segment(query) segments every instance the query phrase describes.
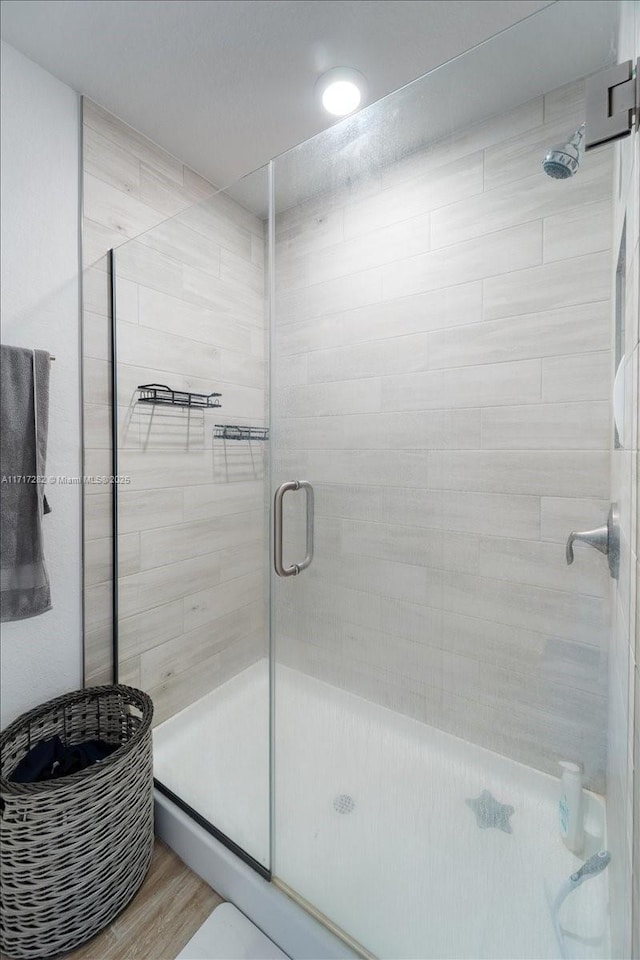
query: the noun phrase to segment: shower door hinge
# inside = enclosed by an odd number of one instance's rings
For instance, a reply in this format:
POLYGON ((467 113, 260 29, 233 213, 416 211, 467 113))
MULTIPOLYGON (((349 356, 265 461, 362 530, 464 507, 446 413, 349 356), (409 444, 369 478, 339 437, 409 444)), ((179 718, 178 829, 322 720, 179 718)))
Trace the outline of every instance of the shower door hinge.
POLYGON ((634 123, 638 126, 638 116, 640 112, 640 79, 639 60, 634 74, 634 66, 631 60, 615 65, 587 78, 585 83, 586 119, 585 150, 588 150, 610 141, 624 137, 631 133, 634 123))

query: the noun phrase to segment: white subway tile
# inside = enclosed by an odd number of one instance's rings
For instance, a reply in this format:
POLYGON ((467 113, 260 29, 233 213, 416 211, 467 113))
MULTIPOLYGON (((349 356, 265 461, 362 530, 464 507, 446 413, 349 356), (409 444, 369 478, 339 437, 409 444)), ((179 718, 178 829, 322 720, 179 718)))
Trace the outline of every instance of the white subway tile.
POLYGON ((188 632, 201 626, 209 624, 223 616, 230 614, 259 600, 263 600, 264 584, 264 577, 261 571, 254 571, 246 575, 233 579, 190 596, 183 601, 184 609, 184 631, 188 632))
POLYGON ((595 402, 560 403, 490 408, 482 410, 482 447, 486 449, 521 450, 531 449, 548 450, 608 450, 610 435, 610 406, 607 401, 595 402))
POLYGON ((265 390, 266 386, 267 367, 265 361, 257 359, 246 353, 223 349, 220 354, 220 377, 221 381, 238 385, 252 387, 265 390))
POLYGON ((428 364, 427 336, 423 333, 412 336, 398 337, 354 345, 315 351, 308 356, 309 382, 339 381, 427 370, 428 364))
POLYGON ((183 184, 185 192, 191 196, 196 200, 206 200, 218 193, 218 189, 210 182, 185 165, 183 168, 183 184))
POLYGON ((255 482, 220 484, 208 484, 191 488, 184 495, 184 522, 211 519, 221 516, 226 516, 259 510, 264 506, 265 494, 262 482, 255 482))
POLYGON ((221 648, 182 672, 177 673, 148 691, 154 701, 154 725, 158 724, 207 694, 220 685, 264 657, 264 631, 260 630, 235 642, 221 648))
POLYGON ((306 321, 328 314, 349 310, 380 301, 382 292, 382 269, 376 268, 314 285, 300 290, 279 290, 277 272, 275 281, 276 285, 275 317, 278 324, 306 321))
POLYGON ((388 410, 426 410, 442 408, 476 407, 488 405, 536 402, 540 400, 541 380, 541 360, 524 360, 511 363, 487 363, 477 366, 385 377, 382 380, 382 408, 388 410))
POLYGON ((158 224, 167 218, 172 218, 193 204, 194 198, 185 189, 183 183, 178 184, 170 177, 159 171, 153 166, 141 161, 140 166, 140 178, 139 197, 146 204, 159 212, 158 224))
POLYGON ((130 489, 128 485, 119 490, 119 527, 122 532, 133 532, 168 526, 183 522, 183 501, 182 492, 174 488, 164 489, 152 489, 139 492, 130 489))
POLYGON ((344 554, 371 557, 458 572, 475 573, 478 569, 478 538, 468 534, 459 534, 448 531, 411 526, 402 526, 397 523, 351 521, 342 520, 342 549, 344 554))
MULTIPOLYGON (((418 151, 385 169, 382 175, 383 186, 404 182, 423 175, 427 171, 434 170, 459 158, 504 142, 506 138, 521 136, 531 129, 539 126, 543 121, 543 98, 539 97, 515 108, 510 111, 468 127, 423 150, 418 151)), ((411 185, 407 183, 408 190, 411 185)))
MULTIPOLYGON (((247 260, 251 259, 253 233, 244 222, 244 216, 236 217, 230 206, 217 194, 201 203, 193 206, 178 215, 177 221, 207 240, 247 260)), ((256 217, 249 222, 258 229, 259 222, 256 217)))
POLYGON ((570 532, 591 529, 606 523, 607 516, 609 509, 609 499, 602 499, 567 497, 541 497, 541 539, 565 543, 570 532))
MULTIPOLYGON (((510 182, 536 174, 540 175, 543 160, 552 145, 566 142, 567 136, 574 132, 568 127, 566 118, 559 117, 553 121, 540 125, 519 134, 515 134, 508 139, 487 148, 484 155, 484 182, 485 190, 490 190, 510 182)), ((597 155, 599 160, 603 153, 592 154, 593 160, 597 155)))
POLYGON ((412 178, 410 185, 405 183, 389 186, 373 196, 365 198, 357 203, 347 205, 344 212, 346 238, 372 233, 383 227, 413 218, 458 200, 461 201, 483 191, 483 170, 482 153, 476 152, 430 170, 423 170, 422 174, 412 178))
POLYGON ((431 453, 424 450, 396 450, 392 458, 381 457, 378 451, 364 450, 310 450, 306 457, 306 468, 310 475, 314 476, 318 483, 363 483, 375 485, 408 486, 426 487, 428 483, 428 469, 431 453))
POLYGON ((85 270, 95 267, 107 274, 106 252, 128 242, 125 236, 116 229, 97 223, 85 217, 83 221, 82 246, 82 263, 85 270))
POLYGON ((93 627, 89 627, 85 616, 84 633, 84 681, 86 686, 108 684, 113 683, 113 658, 112 629, 110 623, 105 622, 93 627))
POLYGON ((85 123, 83 133, 83 168, 85 172, 111 185, 124 193, 137 194, 140 183, 140 160, 129 150, 124 148, 113 140, 104 135, 100 131, 85 123))
POLYGON ((337 657, 343 657, 360 662, 381 672, 383 682, 391 686, 394 677, 402 678, 402 687, 415 690, 417 684, 423 684, 429 687, 438 688, 442 685, 442 651, 399 636, 394 631, 386 633, 364 626, 345 622, 342 626, 339 646, 335 651, 337 657))
MULTIPOLYGON (((319 417, 295 417, 282 418, 272 434, 274 441, 281 449, 294 451, 316 449, 336 449, 354 445, 345 443, 345 424, 348 418, 342 417, 319 416, 319 417)), ((381 415, 372 413, 371 417, 374 421, 381 415)), ((368 446, 364 443, 359 446, 368 446)))
POLYGON ((606 301, 556 309, 497 320, 487 320, 483 323, 430 333, 428 341, 429 367, 443 368, 526 359, 608 349, 610 341, 608 326, 610 314, 610 303, 606 301))
POLYGON ((205 241, 201 234, 197 233, 186 226, 177 218, 172 218, 144 234, 139 238, 138 242, 160 252, 170 258, 184 264, 193 265, 207 273, 220 276, 220 269, 221 251, 219 246, 211 241, 205 241))
POLYGON ((110 363, 106 361, 85 357, 83 361, 83 382, 84 400, 87 404, 110 405, 110 363))
POLYGON ((430 244, 429 215, 425 214, 384 227, 330 247, 301 256, 280 257, 277 262, 277 278, 278 288, 288 291, 309 286, 387 264, 429 250, 430 244))
POLYGON ((608 400, 611 395, 611 355, 609 351, 597 352, 542 359, 542 397, 545 402, 591 400, 608 400))
POLYGON ((162 293, 142 285, 139 289, 139 321, 141 325, 168 333, 178 334, 191 341, 198 341, 218 347, 249 353, 251 352, 251 326, 242 324, 240 318, 234 323, 230 319, 204 307, 188 303, 182 299, 162 293))
POLYGON ((605 498, 609 489, 609 452, 557 451, 434 451, 430 456, 430 486, 441 489, 544 496, 605 498))
POLYGON ((183 166, 181 162, 164 151, 154 143, 107 111, 87 98, 83 99, 83 120, 85 125, 97 131, 136 158, 145 162, 154 167, 160 172, 174 180, 178 184, 183 184, 183 166))
POLYGON ((258 293, 250 287, 229 276, 227 271, 220 278, 185 263, 182 267, 183 286, 181 295, 190 302, 199 304, 214 310, 235 316, 240 315, 244 321, 262 327, 264 323, 264 310, 265 304, 264 295, 258 293))
POLYGON ((112 531, 112 498, 111 493, 102 492, 98 495, 88 497, 85 489, 83 498, 84 508, 84 526, 85 542, 110 536, 112 531))
POLYGON ((82 285, 83 309, 106 318, 110 316, 110 281, 106 269, 101 269, 100 264, 87 267, 83 272, 82 285))
POLYGON ((570 124, 575 120, 580 122, 584 119, 585 89, 584 79, 579 79, 545 94, 544 99, 544 123, 552 123, 559 119, 565 120, 570 124))
MULTIPOLYGON (((130 478, 130 485, 128 489, 132 493, 155 489, 180 488, 194 484, 209 484, 213 482, 213 466, 210 451, 203 449, 197 450, 121 449, 119 466, 120 472, 130 478)), ((187 417, 185 412, 185 430, 187 417)))
POLYGON ((96 584, 88 584, 85 589, 85 611, 84 618, 86 630, 92 631, 101 625, 109 622, 112 614, 112 583, 110 579, 96 584))
POLYGON ((221 376, 221 352, 214 346, 189 340, 184 337, 170 334, 140 325, 118 323, 118 359, 120 364, 152 368, 170 373, 174 372, 214 380, 221 376))
POLYGON ((291 417, 319 416, 374 412, 380 410, 381 385, 379 380, 369 378, 360 380, 345 380, 334 383, 305 384, 282 389, 275 398, 277 415, 291 417))
POLYGON ((543 254, 545 262, 560 260, 610 249, 612 244, 612 212, 610 196, 611 186, 609 178, 606 183, 608 193, 607 198, 599 202, 591 202, 562 211, 555 212, 551 215, 546 217, 543 223, 543 254))
POLYGON ((187 671, 200 669, 220 650, 233 648, 235 643, 253 633, 262 626, 263 614, 261 604, 252 604, 221 617, 212 623, 191 631, 182 636, 174 638, 143 652, 141 656, 141 680, 144 689, 152 689, 187 671))
POLYGON ((344 208, 340 206, 331 206, 324 194, 297 205, 282 213, 278 213, 275 219, 275 233, 276 249, 275 254, 278 262, 282 258, 285 262, 290 255, 301 256, 309 252, 314 253, 326 247, 340 243, 344 238, 344 208))
MULTIPOLYGON (((496 231, 559 214, 596 201, 607 199, 610 210, 611 178, 602 174, 608 171, 608 164, 595 160, 581 171, 581 176, 563 182, 561 192, 557 182, 547 176, 539 169, 526 178, 494 186, 480 195, 451 204, 434 211, 431 216, 431 240, 433 250, 478 237, 486 237, 496 231)), ((603 216, 605 228, 610 218, 603 216)), ((602 250, 609 245, 595 247, 602 250)))
POLYGON ((506 280, 501 275, 513 276, 513 271, 524 272, 524 268, 530 268, 542 261, 542 227, 540 222, 533 222, 499 231, 488 236, 459 243, 385 266, 382 270, 383 300, 454 285, 462 279, 466 282, 486 278, 493 278, 493 284, 506 280))
POLYGON ((95 539, 86 541, 84 551, 84 581, 86 586, 110 580, 112 573, 112 562, 111 539, 107 537, 103 539, 95 539))
POLYGON ((609 597, 609 571, 605 561, 600 554, 581 555, 580 563, 568 566, 566 562, 564 545, 550 542, 537 542, 529 540, 509 539, 492 536, 481 538, 479 548, 479 569, 482 575, 496 579, 519 582, 553 589, 602 597, 609 597))
POLYGON ((148 531, 144 530, 140 533, 141 547, 141 567, 145 570, 170 564, 241 545, 255 542, 263 533, 263 515, 261 510, 237 515, 223 516, 186 524, 163 527, 148 531))
POLYGON ((578 304, 585 304, 595 301, 608 301, 611 296, 611 267, 609 253, 603 252, 523 269, 513 268, 513 272, 491 277, 484 281, 484 318, 489 320, 501 317, 532 313, 578 304))
POLYGON ((250 258, 242 257, 223 247, 220 256, 220 277, 224 282, 240 289, 246 288, 254 292, 257 297, 264 298, 266 289, 265 284, 265 273, 264 268, 251 262, 250 258))
POLYGON ((115 253, 116 286, 120 283, 121 278, 179 297, 183 297, 182 265, 177 261, 134 239, 124 245, 115 253))
POLYGON ((125 618, 162 605, 170 601, 184 598, 220 581, 221 577, 222 553, 216 552, 163 565, 126 577, 119 578, 119 603, 120 615, 125 618))
POLYGON ((456 285, 422 294, 374 303, 340 313, 277 327, 274 344, 276 352, 288 355, 338 346, 380 340, 472 323, 481 320, 481 282, 456 285))
POLYGON ((164 215, 152 207, 89 174, 85 174, 83 202, 85 215, 88 219, 97 222, 122 235, 123 239, 131 239, 159 224, 164 215))
MULTIPOLYGON (((536 539, 540 537, 540 499, 536 496, 483 493, 466 490, 463 495, 456 491, 433 489, 408 489, 403 491, 396 488, 383 490, 379 504, 367 504, 366 518, 380 518, 390 523, 409 524, 441 530, 536 539)), ((360 517, 352 507, 352 512, 342 512, 342 516, 360 517)))
MULTIPOLYGON (((359 449, 376 449, 389 452, 398 449, 445 449, 476 448, 480 447, 480 411, 472 409, 457 410, 431 410, 428 414, 411 412, 352 415, 345 417, 341 424, 344 441, 333 445, 359 449)), ((313 446, 305 443, 302 436, 301 446, 313 446)))

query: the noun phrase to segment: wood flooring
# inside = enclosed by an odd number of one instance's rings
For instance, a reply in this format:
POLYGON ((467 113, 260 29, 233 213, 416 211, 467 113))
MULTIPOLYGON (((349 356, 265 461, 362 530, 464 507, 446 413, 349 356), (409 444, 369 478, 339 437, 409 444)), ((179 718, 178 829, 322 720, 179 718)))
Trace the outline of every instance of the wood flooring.
POLYGON ((83 946, 65 956, 65 960, 173 960, 209 915, 224 900, 218 894, 193 872, 161 841, 156 839, 151 867, 143 885, 131 904, 103 931, 83 946))

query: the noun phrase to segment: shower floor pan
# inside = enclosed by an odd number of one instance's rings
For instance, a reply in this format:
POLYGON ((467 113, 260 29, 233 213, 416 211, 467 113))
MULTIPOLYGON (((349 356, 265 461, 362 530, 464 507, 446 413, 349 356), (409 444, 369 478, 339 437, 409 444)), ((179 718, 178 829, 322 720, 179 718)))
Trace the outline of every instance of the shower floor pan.
MULTIPOLYGON (((561 958, 548 902, 581 861, 565 848, 558 834, 558 780, 286 667, 276 670, 276 764, 274 874, 376 956, 387 958, 561 958), (480 807, 489 817, 478 818, 470 801, 486 792, 497 802, 480 807)), ((154 733, 155 771, 157 778, 266 866, 268 862, 268 666, 261 660, 157 728, 154 733)), ((564 904, 561 915, 566 957, 609 957, 607 872, 577 888, 564 904)), ((604 804, 600 797, 588 793, 586 856, 604 847, 604 804)))

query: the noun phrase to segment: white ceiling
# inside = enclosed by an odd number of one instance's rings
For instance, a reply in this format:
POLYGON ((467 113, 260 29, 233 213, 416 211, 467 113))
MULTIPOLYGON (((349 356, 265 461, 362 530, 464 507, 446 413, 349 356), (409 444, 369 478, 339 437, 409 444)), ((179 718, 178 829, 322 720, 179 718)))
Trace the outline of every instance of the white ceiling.
MULTIPOLYGON (((581 2, 561 0, 435 69, 417 80, 325 130, 279 157, 274 167, 276 209, 283 210, 309 197, 375 174, 388 165, 425 146, 448 139, 493 116, 506 115, 524 103, 604 68, 616 59, 618 4, 609 0, 589 0, 581 2)), ((267 216, 268 192, 266 175, 261 169, 230 188, 231 195, 261 216, 267 216)), ((566 129, 567 137, 574 131, 566 129)))
MULTIPOLYGON (((143 133, 216 184, 226 185, 330 125, 314 95, 316 78, 337 64, 355 67, 368 79, 370 103, 550 4, 548 0, 2 0, 2 38, 81 93, 88 96, 143 133)), ((561 0, 575 8, 593 6, 584 0, 561 0)))

